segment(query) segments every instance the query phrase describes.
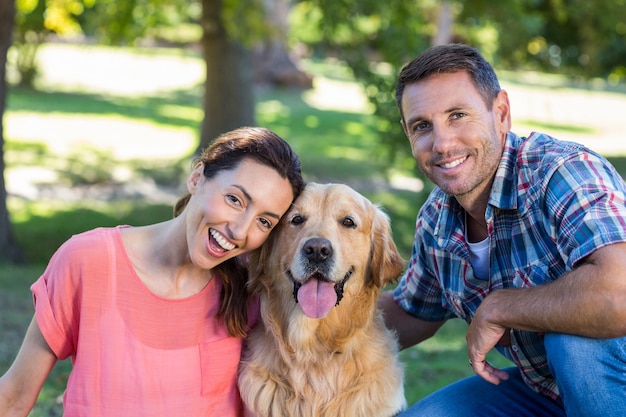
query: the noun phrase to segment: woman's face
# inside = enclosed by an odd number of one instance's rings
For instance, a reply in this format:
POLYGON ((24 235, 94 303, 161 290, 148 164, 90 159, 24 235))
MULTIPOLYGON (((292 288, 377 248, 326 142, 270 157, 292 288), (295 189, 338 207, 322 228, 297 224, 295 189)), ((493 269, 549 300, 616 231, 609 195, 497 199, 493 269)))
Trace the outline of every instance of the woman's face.
POLYGON ((294 197, 289 180, 280 176, 274 169, 250 159, 243 159, 235 169, 221 172, 209 180, 203 174, 203 163, 198 164, 188 179, 187 184, 191 197, 185 211, 185 219, 187 226, 187 242, 191 261, 197 266, 204 269, 211 269, 226 260, 258 248, 267 238, 270 232, 278 223, 283 214, 287 211, 294 197))

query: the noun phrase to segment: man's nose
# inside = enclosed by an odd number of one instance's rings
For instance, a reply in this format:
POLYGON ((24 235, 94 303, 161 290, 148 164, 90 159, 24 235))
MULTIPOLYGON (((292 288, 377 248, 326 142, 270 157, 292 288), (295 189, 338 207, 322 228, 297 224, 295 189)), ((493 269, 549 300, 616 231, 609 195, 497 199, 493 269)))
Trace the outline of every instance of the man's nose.
POLYGON ((433 125, 433 146, 432 148, 433 152, 441 154, 446 154, 450 149, 454 147, 455 141, 455 133, 453 129, 445 125, 445 124, 433 125))

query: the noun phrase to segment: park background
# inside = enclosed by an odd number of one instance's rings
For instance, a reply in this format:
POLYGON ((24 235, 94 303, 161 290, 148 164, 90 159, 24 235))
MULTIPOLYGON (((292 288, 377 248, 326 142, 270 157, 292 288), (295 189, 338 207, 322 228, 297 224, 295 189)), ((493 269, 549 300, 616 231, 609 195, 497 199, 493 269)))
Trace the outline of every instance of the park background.
MULTIPOLYGON (((29 285, 39 277, 53 251, 71 235, 95 227, 122 224, 140 225, 168 219, 195 152, 222 131, 246 124, 266 125, 288 140, 301 157, 306 180, 347 183, 383 207, 391 217, 394 236, 405 259, 409 257, 416 214, 431 187, 417 171, 399 127, 399 115, 393 101, 393 83, 399 67, 431 44, 460 41, 477 46, 493 62, 512 103, 513 130, 522 136, 539 129, 560 138, 580 142, 608 157, 622 174, 626 173, 626 84, 626 4, 623 0, 581 1, 512 1, 501 4, 487 1, 368 1, 206 0, 202 2, 169 0, 136 0, 125 2, 109 0, 11 0, 0 3, 0 31, 6 34, 11 14, 11 43, 4 37, 7 65, 0 97, 6 100, 0 133, 5 213, 0 219, 0 374, 6 370, 16 354, 33 311, 29 285)), ((429 341, 401 353, 406 366, 406 394, 410 403, 454 380, 472 374, 466 360, 463 322, 453 320, 429 341)), ((71 366, 66 361, 58 364, 45 386, 32 416, 61 416, 60 398, 71 366)), ((494 354, 489 359, 504 367, 507 361, 494 354)))

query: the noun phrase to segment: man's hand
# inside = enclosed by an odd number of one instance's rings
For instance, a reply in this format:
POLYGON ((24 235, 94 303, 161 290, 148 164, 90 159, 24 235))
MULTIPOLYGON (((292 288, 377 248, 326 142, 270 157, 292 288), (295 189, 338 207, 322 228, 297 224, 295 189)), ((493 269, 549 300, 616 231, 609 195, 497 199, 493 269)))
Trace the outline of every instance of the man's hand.
POLYGON ((507 372, 494 367, 486 361, 486 354, 499 343, 504 344, 509 342, 509 333, 507 328, 488 322, 481 313, 482 304, 478 309, 471 323, 466 336, 467 346, 468 350, 469 362, 475 373, 490 383, 497 385, 503 380, 507 380, 509 376, 507 372))

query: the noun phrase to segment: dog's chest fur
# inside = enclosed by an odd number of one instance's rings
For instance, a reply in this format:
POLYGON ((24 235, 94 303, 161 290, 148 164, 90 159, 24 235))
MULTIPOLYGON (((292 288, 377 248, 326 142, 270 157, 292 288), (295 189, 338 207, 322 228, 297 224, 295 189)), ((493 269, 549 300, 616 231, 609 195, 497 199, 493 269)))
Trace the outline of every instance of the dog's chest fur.
POLYGON ((261 324, 249 335, 243 361, 246 366, 241 369, 246 375, 240 382, 240 389, 245 403, 256 409, 247 415, 264 416, 335 417, 344 416, 394 416, 405 407, 403 385, 403 368, 397 358, 397 350, 394 337, 384 326, 380 317, 375 316, 366 332, 361 328, 350 336, 343 345, 336 342, 328 343, 318 337, 319 323, 304 323, 312 319, 304 318, 301 323, 294 323, 298 330, 282 329, 291 335, 291 343, 283 339, 261 324), (372 414, 372 410, 378 410, 379 414, 372 414), (254 364, 263 364, 259 368, 254 364))

